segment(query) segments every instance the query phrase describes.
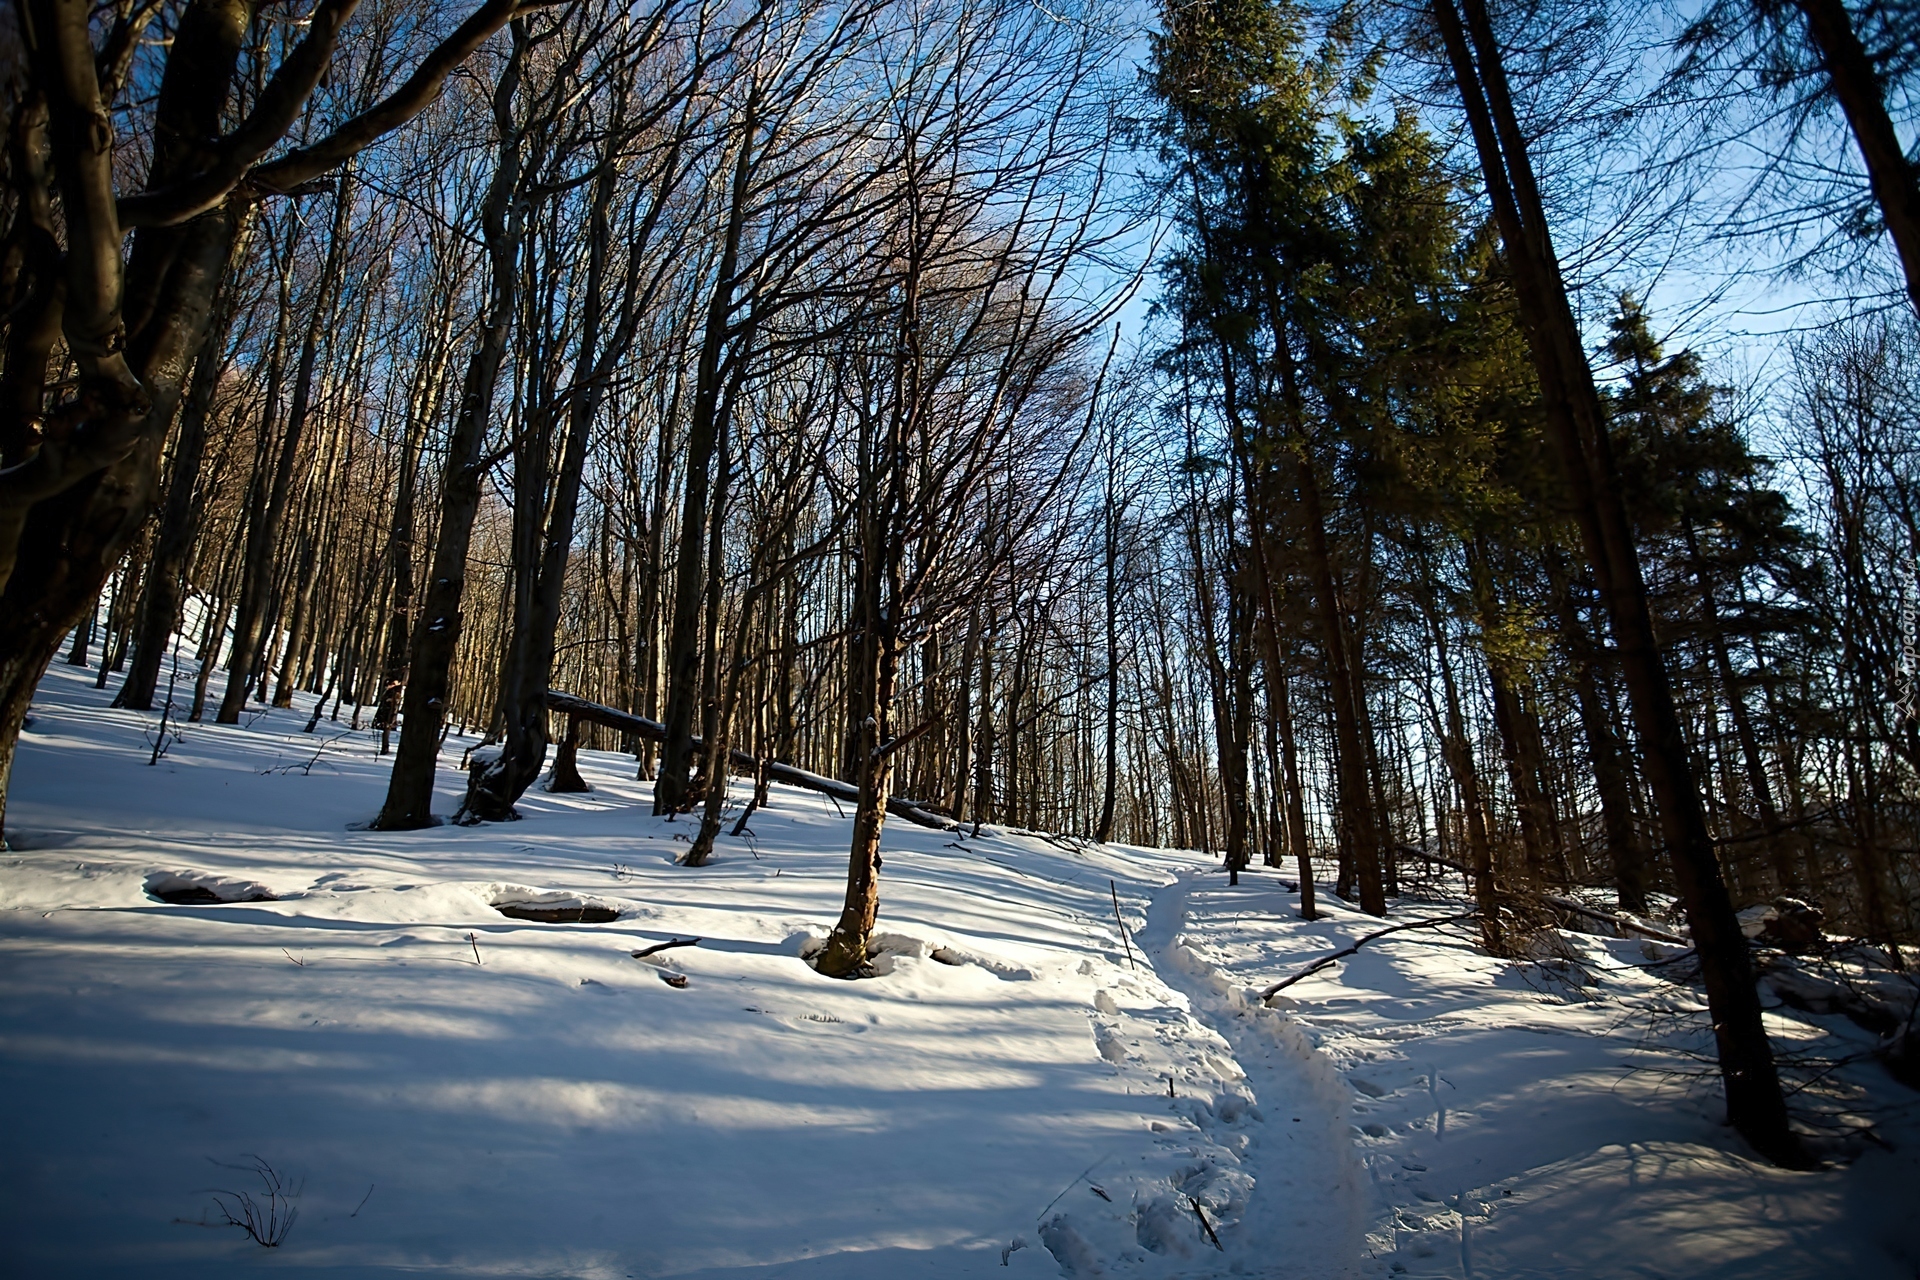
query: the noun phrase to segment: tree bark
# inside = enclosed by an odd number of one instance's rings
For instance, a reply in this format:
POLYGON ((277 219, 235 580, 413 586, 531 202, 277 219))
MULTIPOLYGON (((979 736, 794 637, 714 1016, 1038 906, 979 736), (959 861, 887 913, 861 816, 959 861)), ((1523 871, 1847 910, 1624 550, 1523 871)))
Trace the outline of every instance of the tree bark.
MULTIPOLYGON (((239 306, 238 280, 230 267, 196 357, 192 377, 182 408, 167 492, 149 571, 149 587, 139 621, 132 666, 116 698, 116 705, 139 711, 151 710, 168 634, 180 624, 188 560, 199 532, 199 508, 194 497, 205 447, 207 421, 226 366, 225 347, 239 306)), ((233 258, 244 259, 251 217, 246 218, 236 236, 233 258)))
POLYGON ((1608 708, 1600 693, 1602 681, 1610 679, 1605 652, 1578 611, 1558 551, 1548 553, 1549 585, 1559 605, 1561 639, 1567 651, 1580 717, 1602 809, 1602 821, 1620 907, 1637 915, 1648 911, 1646 858, 1634 828, 1629 767, 1608 708))
POLYGON ((1424 589, 1422 602, 1435 647, 1436 662, 1441 679, 1446 714, 1444 752, 1446 765, 1460 795, 1467 836, 1469 865, 1484 941, 1490 950, 1497 950, 1502 944, 1499 916, 1499 899, 1486 808, 1466 727, 1445 628, 1433 597, 1434 578, 1423 551, 1420 557, 1424 589))
MULTIPOLYGON (((507 661, 503 665, 498 704, 506 723, 503 750, 470 775, 469 790, 458 821, 504 820, 517 816, 512 807, 543 769, 548 741, 545 695, 550 682, 568 562, 574 538, 588 442, 606 386, 606 353, 601 350, 606 268, 611 239, 609 212, 614 195, 617 170, 611 155, 603 156, 589 212, 587 273, 578 346, 573 364, 577 380, 568 403, 566 430, 550 493, 544 464, 530 473, 535 479, 516 494, 516 577, 522 580, 507 661)), ((544 433, 533 433, 538 448, 545 449, 544 433)))
POLYGON ((1910 303, 1920 312, 1920 187, 1887 107, 1885 86, 1855 29, 1844 0, 1792 0, 1807 21, 1809 36, 1827 71, 1831 91, 1841 106, 1867 170, 1870 187, 1901 262, 1910 303))
POLYGON ((416 829, 431 825, 433 781, 447 708, 446 700, 463 621, 462 611, 468 550, 482 492, 484 447, 516 305, 517 261, 524 220, 519 198, 521 130, 514 117, 513 100, 519 85, 529 44, 523 22, 513 22, 514 47, 493 93, 498 158, 481 210, 489 263, 489 306, 467 369, 442 477, 442 513, 419 625, 415 628, 403 705, 402 730, 385 802, 373 825, 382 830, 416 829))
POLYGON ((668 734, 655 787, 654 813, 663 815, 680 811, 687 801, 693 753, 691 747, 695 713, 700 700, 702 670, 699 639, 706 578, 705 552, 709 530, 711 470, 721 427, 722 357, 731 325, 740 248, 748 209, 756 130, 755 99, 750 97, 734 162, 729 213, 721 253, 707 307, 688 434, 678 569, 669 637, 665 722, 668 734))
POLYGON ((1386 908, 1380 858, 1380 837, 1376 826, 1366 754, 1355 711, 1356 686, 1348 664, 1348 649, 1326 530, 1324 510, 1311 459, 1295 454, 1295 466, 1307 532, 1306 549, 1322 649, 1326 663, 1332 703, 1339 776, 1338 794, 1345 832, 1354 861, 1360 905, 1368 914, 1383 915, 1386 908))
MULTIPOLYGON (((230 678, 215 720, 222 724, 237 724, 247 696, 250 676, 256 666, 271 618, 268 608, 279 547, 281 525, 291 496, 293 476, 310 416, 316 366, 335 291, 344 268, 352 202, 352 184, 344 174, 336 182, 332 225, 326 257, 301 345, 286 425, 278 457, 262 503, 250 513, 230 678)), ((270 417, 278 410, 277 396, 270 391, 265 412, 270 417)), ((290 233, 288 247, 289 259, 294 243, 290 233)), ((288 305, 288 294, 283 290, 282 306, 288 305)), ((259 677, 264 691, 265 672, 259 677)))
POLYGON ((1763 1021, 1745 941, 1727 893, 1701 803, 1668 676, 1654 636, 1634 534, 1619 493, 1604 416, 1557 262, 1525 144, 1505 83, 1501 54, 1481 0, 1460 0, 1473 35, 1471 49, 1454 0, 1433 0, 1433 8, 1478 151, 1546 405, 1548 420, 1597 582, 1607 602, 1650 784, 1707 989, 1730 1118, 1755 1149, 1774 1162, 1799 1167, 1808 1160, 1791 1128, 1763 1021))

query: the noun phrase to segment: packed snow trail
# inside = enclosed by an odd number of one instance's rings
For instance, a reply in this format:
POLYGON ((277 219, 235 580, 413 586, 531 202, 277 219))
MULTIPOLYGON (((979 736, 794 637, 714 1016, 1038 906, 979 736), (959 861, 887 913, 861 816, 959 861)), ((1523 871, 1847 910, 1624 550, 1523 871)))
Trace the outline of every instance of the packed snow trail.
MULTIPOLYGON (((1265 1010, 1255 993, 1380 926, 1323 891, 1320 921, 1300 921, 1298 896, 1269 869, 1253 868, 1231 889, 1220 870, 1190 871, 1156 897, 1147 939, 1168 978, 1191 993, 1196 1011, 1230 1040, 1272 1119, 1261 1063, 1304 1061, 1327 1129, 1316 1156, 1344 1148, 1353 1162, 1314 1170, 1321 1185, 1352 1185, 1365 1238, 1353 1244, 1363 1275, 1582 1280, 1911 1280, 1920 1270, 1915 1188, 1920 1187, 1920 1129, 1914 1095, 1866 1061, 1826 1075, 1822 1087, 1852 1091, 1852 1106, 1875 1119, 1882 1147, 1859 1141, 1847 1166, 1811 1174, 1780 1170, 1747 1158, 1727 1125, 1708 1068, 1678 1052, 1671 1031, 1686 1018, 1698 1053, 1705 1019, 1696 994, 1650 975, 1643 942, 1556 932, 1542 961, 1503 961, 1480 950, 1472 926, 1395 933, 1286 990, 1265 1010), (1334 1144, 1334 1130, 1350 1124, 1350 1143, 1334 1144)), ((1768 1021, 1776 1042, 1791 1051, 1831 1034, 1844 1049, 1872 1041, 1842 1019, 1774 1015, 1768 1021)), ((1458 903, 1400 901, 1393 920, 1444 918, 1458 903)), ((1288 1224, 1263 1221, 1257 1188, 1246 1226, 1273 1238, 1288 1224)), ((1351 1238, 1329 1219, 1307 1245, 1351 1238)))
MULTIPOLYGON (((1162 977, 1185 995, 1195 1016, 1223 1039, 1253 1094, 1255 1124, 1248 1127, 1247 1160, 1257 1171, 1251 1198, 1235 1234, 1237 1245, 1257 1256, 1262 1276, 1335 1279, 1352 1273, 1361 1252, 1366 1206, 1349 1130, 1345 1083, 1288 1017, 1260 1004, 1188 945, 1189 905, 1196 890, 1225 874, 1208 868, 1181 871, 1177 880, 1157 892, 1139 940, 1162 977)), ((1192 927, 1215 933, 1231 926, 1232 912, 1192 922, 1192 927)))

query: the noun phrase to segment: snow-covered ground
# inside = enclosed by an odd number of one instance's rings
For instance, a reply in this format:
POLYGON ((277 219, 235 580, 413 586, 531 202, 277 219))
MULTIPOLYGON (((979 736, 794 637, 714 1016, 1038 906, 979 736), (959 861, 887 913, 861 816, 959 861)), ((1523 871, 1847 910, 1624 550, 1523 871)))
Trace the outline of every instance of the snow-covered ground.
MULTIPOLYGON (((1311 925, 1270 870, 1234 890, 1199 855, 887 825, 878 977, 853 983, 820 978, 799 957, 838 914, 849 822, 829 798, 783 788, 707 869, 676 867, 692 823, 654 820, 630 759, 582 752, 590 795, 528 794, 520 823, 393 834, 355 829, 377 810, 387 771, 368 738, 280 710, 238 727, 197 725, 149 767, 153 716, 110 710, 88 674, 56 665, 21 744, 0 871, 0 1079, 12 1104, 0 1168, 0 1270, 24 1276, 449 1275, 655 1277, 1236 1276, 1915 1276, 1920 1260, 1914 1096, 1861 1062, 1821 1086, 1865 1091, 1883 1141, 1836 1171, 1790 1175, 1743 1160, 1704 1088, 1677 1075, 1672 1020, 1688 993, 1647 973, 1638 944, 1572 937, 1568 960, 1545 967, 1492 960, 1447 929, 1393 935, 1262 1005, 1253 992, 1376 926, 1341 906, 1311 925), (220 1223, 241 1190, 261 1198, 256 1158, 298 1187, 297 1220, 273 1250, 220 1223), (502 915, 512 903, 613 910, 609 923, 540 923, 502 915)), ((457 741, 444 759, 442 809, 456 800, 457 741)), ((1448 906, 1407 902, 1397 919, 1447 914, 1448 906)), ((1803 1018, 1792 1035, 1845 1032, 1803 1018)))

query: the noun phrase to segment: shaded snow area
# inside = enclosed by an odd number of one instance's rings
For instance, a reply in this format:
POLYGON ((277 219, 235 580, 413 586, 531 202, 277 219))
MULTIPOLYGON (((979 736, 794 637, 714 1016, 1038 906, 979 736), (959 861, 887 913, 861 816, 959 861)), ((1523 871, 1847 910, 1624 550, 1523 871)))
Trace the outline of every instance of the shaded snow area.
MULTIPOLYGON (((1257 991, 1378 925, 1340 906, 1310 925, 1271 871, 1234 890, 1197 854, 1053 842, 990 829, 973 839, 890 822, 875 978, 850 983, 819 977, 802 960, 839 911, 850 816, 821 795, 781 788, 708 869, 674 866, 694 825, 654 819, 630 758, 582 751, 589 795, 527 794, 520 823, 402 833, 365 832, 386 785, 371 737, 276 710, 237 727, 194 725, 150 768, 152 716, 110 710, 86 673, 55 667, 21 743, 0 875, 0 1085, 12 1102, 0 1175, 0 1272, 29 1276, 140 1276, 935 1277, 981 1275, 1110 1277, 1585 1276, 1913 1277, 1916 1270, 1912 1096, 1861 1061, 1821 1085, 1874 1105, 1882 1141, 1835 1173, 1785 1174, 1745 1161, 1682 1056, 1691 992, 1653 975, 1638 944, 1569 935, 1548 964, 1498 962, 1446 930, 1397 933, 1262 1004, 1257 991), (250 1213, 272 1250, 226 1222, 250 1213)), ((441 811, 455 808, 460 740, 443 756, 441 811)), ((1811 1015, 1781 1028, 1792 1036, 1845 1035, 1811 1015)), ((1396 920, 1454 909, 1403 903, 1396 920)))
MULTIPOLYGON (((1267 877, 1259 888, 1227 889, 1217 874, 1183 871, 1177 885, 1156 895, 1148 938, 1162 945, 1162 970, 1232 1042, 1242 1067, 1259 1080, 1262 1060, 1276 1060, 1287 1074, 1337 1082, 1368 1215, 1364 1255, 1369 1273, 1456 1277, 1903 1278, 1920 1272, 1920 1098, 1869 1060, 1834 1070, 1825 1065, 1875 1043, 1846 1019, 1776 1010, 1767 1017, 1799 1112, 1836 1169, 1814 1173, 1787 1172, 1750 1159, 1727 1126, 1709 1061, 1703 996, 1655 975, 1678 948, 1559 931, 1544 935, 1539 963, 1514 963, 1486 955, 1471 924, 1387 936, 1261 1004, 1257 991, 1382 926, 1322 894, 1323 921, 1299 922, 1297 898, 1267 877)), ((1400 902, 1394 922, 1446 918, 1461 904, 1400 902)))

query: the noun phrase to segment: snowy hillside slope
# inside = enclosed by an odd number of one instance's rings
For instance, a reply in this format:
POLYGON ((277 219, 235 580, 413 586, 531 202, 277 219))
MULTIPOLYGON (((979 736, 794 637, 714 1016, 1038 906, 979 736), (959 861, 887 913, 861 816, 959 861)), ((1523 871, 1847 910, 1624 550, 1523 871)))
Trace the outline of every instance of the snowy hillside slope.
MULTIPOLYGON (((589 795, 528 794, 520 823, 393 834, 353 829, 377 809, 387 772, 366 734, 299 733, 304 713, 269 712, 240 727, 194 726, 150 768, 151 716, 111 710, 86 673, 55 667, 22 742, 8 815, 16 848, 0 859, 0 1078, 13 1105, 0 1170, 0 1270, 25 1276, 173 1276, 908 1277, 1058 1275, 1164 1278, 1393 1276, 1913 1276, 1912 1121, 1888 1111, 1881 1129, 1898 1151, 1871 1151, 1843 1172, 1787 1175, 1741 1160, 1706 1099, 1621 1065, 1661 1061, 1628 1015, 1657 985, 1620 945, 1587 939, 1601 982, 1581 998, 1439 932, 1396 934, 1262 1007, 1251 993, 1367 930, 1355 912, 1306 925, 1271 871, 1234 890, 1200 855, 887 826, 878 978, 852 983, 820 978, 799 957, 838 913, 849 822, 825 796, 782 789, 710 868, 675 867, 692 824, 654 820, 627 758, 583 751, 589 795), (298 1186, 297 1220, 274 1250, 223 1224, 220 1191, 260 1193, 255 1156, 298 1186), (533 908, 562 922, 507 917, 501 907, 533 908)), ((454 808, 459 742, 449 743, 440 808, 454 808)))

